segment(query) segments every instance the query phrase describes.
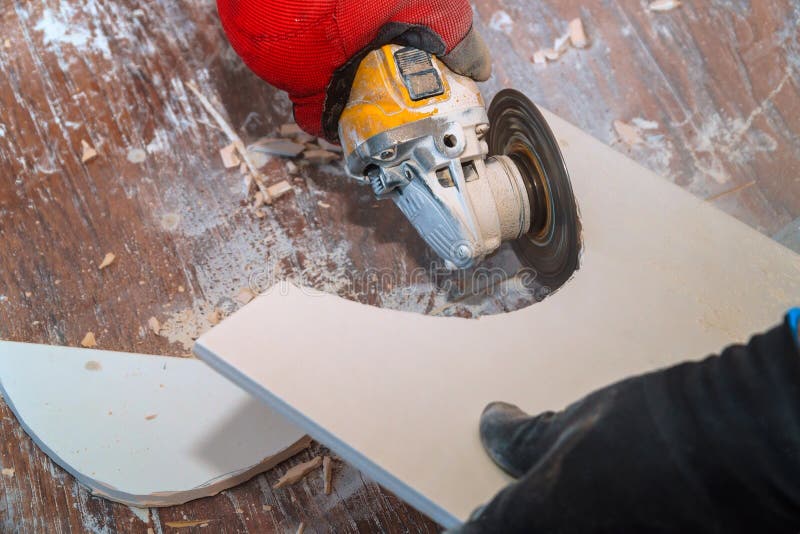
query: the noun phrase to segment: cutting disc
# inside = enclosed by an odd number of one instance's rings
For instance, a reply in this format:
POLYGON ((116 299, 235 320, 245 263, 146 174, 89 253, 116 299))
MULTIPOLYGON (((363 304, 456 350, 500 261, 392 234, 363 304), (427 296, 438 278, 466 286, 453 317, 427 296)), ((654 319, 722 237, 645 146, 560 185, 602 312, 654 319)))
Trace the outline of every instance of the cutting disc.
POLYGON ((506 155, 516 164, 525 182, 531 206, 531 225, 527 234, 512 242, 517 255, 522 263, 535 271, 535 283, 553 290, 563 285, 578 268, 581 244, 580 239, 580 223, 576 204, 568 172, 556 140, 544 118, 536 107, 524 94, 512 89, 504 89, 495 96, 489 108, 490 130, 488 139, 490 155, 506 155))

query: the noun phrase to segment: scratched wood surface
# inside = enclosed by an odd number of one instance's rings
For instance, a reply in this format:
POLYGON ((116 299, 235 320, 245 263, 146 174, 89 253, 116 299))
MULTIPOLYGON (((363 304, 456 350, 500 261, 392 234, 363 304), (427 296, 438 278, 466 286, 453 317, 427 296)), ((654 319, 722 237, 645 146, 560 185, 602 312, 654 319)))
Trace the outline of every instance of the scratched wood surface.
MULTIPOLYGON (((234 311, 241 287, 259 288, 286 277, 374 305, 467 316, 510 309, 531 303, 535 296, 493 290, 469 296, 452 290, 452 278, 430 268, 434 258, 393 206, 375 202, 368 191, 349 183, 336 165, 304 168, 291 177, 283 160, 271 160, 264 169, 271 182, 290 178, 295 190, 257 218, 244 202, 241 173, 223 168, 217 151, 229 142, 186 87, 194 80, 246 141, 273 134, 291 116, 287 99, 248 73, 224 41, 211 0, 147 2, 99 0, 0 0, 0 273, 0 339, 76 346, 92 330, 101 348, 180 356, 189 354, 192 339, 211 326, 207 316, 211 310, 234 311), (81 140, 96 146, 98 158, 81 163, 81 140), (102 272, 96 267, 106 252, 115 252, 118 260, 102 272), (126 156, 134 147, 146 151, 145 161, 133 164, 126 156), (146 327, 150 316, 162 322, 160 336, 146 327)), ((623 152, 764 233, 796 246, 800 241, 800 7, 792 0, 686 2, 676 11, 654 14, 645 10, 645 0, 558 1, 482 0, 476 4, 476 22, 495 54, 495 77, 483 87, 487 95, 511 85, 623 152), (532 51, 549 46, 574 16, 582 16, 592 46, 567 52, 558 62, 543 66, 531 63, 532 51), (615 136, 614 119, 647 124, 642 143, 629 147, 615 136)), ((437 526, 347 465, 337 462, 333 496, 324 496, 318 475, 287 491, 272 491, 270 486, 287 467, 319 453, 320 447, 217 497, 135 516, 131 509, 92 497, 31 444, 5 405, 0 403, 0 467, 14 469, 13 476, 0 476, 0 532, 170 532, 174 521, 206 520, 212 532, 293 532, 302 521, 310 532, 434 532, 437 526)), ((505 265, 507 253, 501 253, 492 265, 505 265)), ((200 525, 183 530, 202 532, 200 525)))

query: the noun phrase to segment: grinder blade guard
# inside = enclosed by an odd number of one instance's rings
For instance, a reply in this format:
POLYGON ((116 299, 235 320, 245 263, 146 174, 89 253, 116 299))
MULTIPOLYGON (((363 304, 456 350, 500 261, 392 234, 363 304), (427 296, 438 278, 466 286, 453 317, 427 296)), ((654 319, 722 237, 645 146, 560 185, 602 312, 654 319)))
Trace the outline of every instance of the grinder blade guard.
POLYGON ((499 93, 488 114, 476 82, 452 72, 434 56, 413 48, 388 45, 369 53, 361 62, 352 85, 349 101, 339 120, 339 132, 349 176, 371 185, 378 199, 391 198, 449 269, 470 268, 498 249, 503 241, 512 241, 522 263, 532 269, 536 283, 556 290, 577 268, 580 247, 578 217, 568 175, 555 140, 540 113, 523 95, 510 89, 499 93))

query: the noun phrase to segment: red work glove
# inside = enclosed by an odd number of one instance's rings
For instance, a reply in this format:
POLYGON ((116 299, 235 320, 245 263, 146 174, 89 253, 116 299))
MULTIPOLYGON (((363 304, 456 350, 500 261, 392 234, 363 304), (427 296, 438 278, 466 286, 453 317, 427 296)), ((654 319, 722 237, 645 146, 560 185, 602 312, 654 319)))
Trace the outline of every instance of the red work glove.
POLYGON ((351 85, 360 62, 368 52, 386 44, 393 43, 420 48, 438 56, 455 72, 482 81, 489 77, 491 70, 487 48, 477 33, 472 30, 472 12, 468 0, 375 0, 369 1, 341 0, 218 0, 218 9, 223 27, 234 49, 254 72, 269 83, 288 92, 294 106, 295 119, 299 126, 309 133, 335 141, 338 137, 338 119, 348 100, 351 85))

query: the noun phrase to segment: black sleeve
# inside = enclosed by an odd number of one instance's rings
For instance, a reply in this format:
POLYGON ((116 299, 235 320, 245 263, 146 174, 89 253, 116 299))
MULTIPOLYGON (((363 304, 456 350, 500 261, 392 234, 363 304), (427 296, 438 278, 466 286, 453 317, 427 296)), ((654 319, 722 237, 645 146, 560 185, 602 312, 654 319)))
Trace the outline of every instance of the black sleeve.
POLYGON ((754 336, 747 345, 733 345, 718 355, 628 379, 595 392, 563 411, 529 418, 484 439, 490 454, 497 444, 508 454, 508 442, 514 442, 514 457, 504 463, 525 467, 524 474, 489 503, 475 520, 462 527, 462 532, 540 532, 544 533, 633 532, 717 532, 721 533, 800 532, 800 356, 787 322, 766 333, 754 336))

